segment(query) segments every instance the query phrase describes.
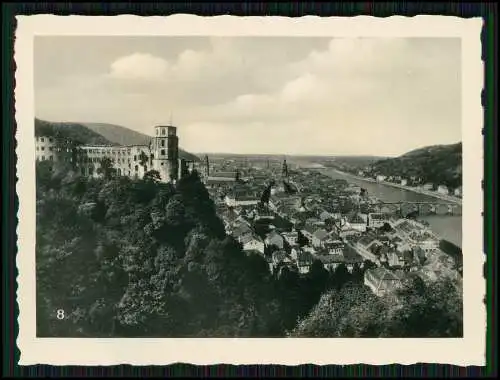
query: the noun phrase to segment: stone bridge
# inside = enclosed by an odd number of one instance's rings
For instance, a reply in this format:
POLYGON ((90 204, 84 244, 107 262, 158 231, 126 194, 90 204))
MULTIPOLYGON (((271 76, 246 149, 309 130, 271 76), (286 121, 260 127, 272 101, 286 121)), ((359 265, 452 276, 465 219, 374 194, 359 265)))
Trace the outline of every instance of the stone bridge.
POLYGON ((460 204, 439 201, 433 202, 423 202, 402 201, 398 202, 380 202, 374 205, 375 209, 379 212, 387 212, 398 213, 403 216, 410 214, 423 215, 462 215, 462 205, 460 204))

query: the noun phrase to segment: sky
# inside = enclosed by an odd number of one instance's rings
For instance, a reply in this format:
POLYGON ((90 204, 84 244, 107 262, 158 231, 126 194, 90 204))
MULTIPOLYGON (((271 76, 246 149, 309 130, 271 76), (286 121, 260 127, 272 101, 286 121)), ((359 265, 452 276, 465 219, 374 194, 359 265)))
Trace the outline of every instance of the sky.
POLYGON ((50 121, 110 123, 152 135, 154 126, 172 122, 177 126, 181 147, 194 153, 209 152, 234 153, 396 156, 427 145, 449 144, 461 141, 461 39, 447 38, 344 38, 310 37, 159 37, 109 36, 96 37, 70 36, 36 36, 34 45, 35 117, 50 121))

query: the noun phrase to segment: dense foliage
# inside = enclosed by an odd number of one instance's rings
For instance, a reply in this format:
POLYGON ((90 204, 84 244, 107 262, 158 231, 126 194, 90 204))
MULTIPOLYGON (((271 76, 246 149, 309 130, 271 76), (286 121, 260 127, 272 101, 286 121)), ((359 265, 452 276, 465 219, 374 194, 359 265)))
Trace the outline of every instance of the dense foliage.
MULTIPOLYGON (((306 276, 286 268, 271 273, 266 259, 259 255, 244 253, 240 244, 225 234, 223 225, 216 215, 214 205, 195 171, 174 185, 159 183, 157 173, 150 172, 141 180, 105 174, 109 171, 104 166, 102 179, 85 178, 64 166, 52 167, 48 161, 37 163, 37 227, 36 231, 37 309, 37 331, 39 336, 110 337, 116 336, 217 337, 280 337, 297 328, 297 321, 301 319, 301 326, 323 310, 321 306, 329 291, 351 297, 351 301, 343 301, 344 313, 359 314, 358 322, 369 324, 359 329, 372 332, 372 318, 360 319, 363 312, 383 311, 383 307, 371 308, 379 301, 362 286, 364 270, 356 266, 351 274, 343 264, 332 272, 326 271, 318 260, 306 276), (348 295, 346 283, 355 283, 364 294, 355 304, 356 294, 348 295)), ((424 292, 416 306, 430 308, 443 300, 424 292)), ((408 317, 400 323, 408 329, 418 327, 418 318, 408 310, 408 317)), ((431 326, 444 334, 443 324, 431 326)), ((322 319, 337 318, 335 314, 324 314, 322 319)))
POLYGON ((325 293, 306 318, 302 319, 289 335, 293 337, 403 337, 411 338, 432 337, 463 337, 462 313, 463 315, 461 289, 447 279, 426 285, 417 277, 407 283, 394 295, 381 297, 377 297, 366 287, 350 283, 339 290, 332 290, 325 293))
POLYGON ((407 178, 414 176, 422 179, 424 183, 431 183, 437 185, 444 185, 452 189, 456 188, 462 185, 462 143, 452 145, 427 147, 413 151, 399 157, 378 161, 371 166, 374 172, 389 176, 401 176, 407 178))

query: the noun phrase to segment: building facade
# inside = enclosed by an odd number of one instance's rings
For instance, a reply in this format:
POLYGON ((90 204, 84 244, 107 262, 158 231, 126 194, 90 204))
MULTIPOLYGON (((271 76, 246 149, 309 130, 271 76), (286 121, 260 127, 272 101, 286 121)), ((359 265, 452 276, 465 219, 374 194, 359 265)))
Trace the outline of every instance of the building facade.
POLYGON ((73 145, 71 141, 67 139, 62 139, 57 137, 51 136, 35 136, 35 156, 37 161, 67 162, 72 162, 74 158, 74 149, 73 145))
POLYGON ((102 162, 107 159, 116 175, 134 178, 143 178, 148 171, 154 170, 158 172, 161 182, 174 182, 190 171, 189 162, 179 158, 179 140, 177 134, 177 128, 173 126, 155 126, 155 134, 149 145, 133 145, 129 146, 107 145, 78 145, 66 139, 61 139, 51 136, 36 136, 35 141, 36 161, 73 162, 82 175, 92 177, 99 177, 102 173, 102 162))

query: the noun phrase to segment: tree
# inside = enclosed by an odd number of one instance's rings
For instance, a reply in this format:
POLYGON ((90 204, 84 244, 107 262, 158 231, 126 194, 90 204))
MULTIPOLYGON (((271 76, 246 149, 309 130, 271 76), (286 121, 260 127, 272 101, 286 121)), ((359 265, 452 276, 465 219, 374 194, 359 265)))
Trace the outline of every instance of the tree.
POLYGON ((389 232, 393 231, 393 229, 389 223, 385 222, 383 225, 383 226, 380 227, 380 231, 385 233, 389 233, 389 232))
POLYGON ((161 177, 159 172, 156 170, 149 170, 144 174, 143 179, 145 181, 157 182, 161 181, 161 177))
POLYGON ((344 286, 349 280, 351 276, 345 264, 341 263, 342 264, 339 264, 335 270, 334 274, 335 282, 334 287, 335 285, 338 289, 344 286))
POLYGON ((141 166, 145 168, 149 160, 148 156, 147 155, 144 151, 141 151, 139 155, 139 163, 141 166))
POLYGON ((385 305, 368 289, 361 285, 350 285, 338 290, 331 290, 322 295, 318 303, 305 318, 301 319, 296 327, 290 334, 291 337, 319 337, 323 338, 330 337, 378 337, 380 332, 380 326, 384 323, 383 318, 385 305))
POLYGON ((297 242, 300 247, 302 247, 309 244, 309 242, 308 240, 303 234, 300 230, 297 230, 298 238, 297 237, 297 242))
POLYGON ((417 277, 407 282, 403 288, 398 292, 400 307, 396 309, 390 325, 390 331, 392 336, 406 337, 463 337, 463 305, 461 288, 451 280, 446 278, 427 284, 417 277))
POLYGON ((99 174, 102 174, 105 179, 109 180, 115 172, 115 170, 113 167, 113 163, 110 157, 103 157, 100 162, 100 166, 97 170, 99 174))
POLYGON ((260 200, 261 204, 267 205, 269 202, 271 194, 271 190, 272 186, 270 183, 263 192, 260 200))

